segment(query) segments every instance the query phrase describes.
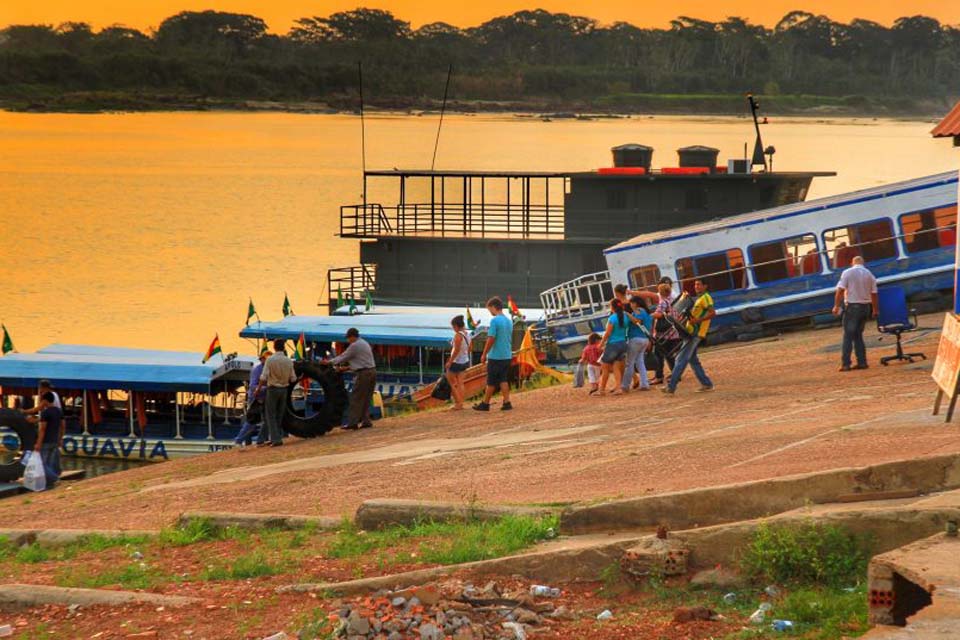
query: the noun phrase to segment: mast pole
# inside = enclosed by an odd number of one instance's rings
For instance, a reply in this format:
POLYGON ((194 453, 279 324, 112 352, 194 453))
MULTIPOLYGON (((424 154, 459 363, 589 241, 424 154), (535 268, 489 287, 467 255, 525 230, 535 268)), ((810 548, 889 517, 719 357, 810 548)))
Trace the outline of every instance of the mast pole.
POLYGON ((452 63, 448 67, 448 72, 443 97, 440 115, 431 164, 431 171, 435 169, 435 164, 443 121, 447 102, 448 94, 452 72, 452 63))

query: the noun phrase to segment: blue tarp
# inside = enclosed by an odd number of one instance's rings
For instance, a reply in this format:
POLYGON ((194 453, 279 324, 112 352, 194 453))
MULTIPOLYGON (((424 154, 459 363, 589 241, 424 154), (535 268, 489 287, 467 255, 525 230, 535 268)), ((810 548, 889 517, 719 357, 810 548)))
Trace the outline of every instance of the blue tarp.
POLYGON ((48 379, 57 387, 63 389, 110 389, 144 391, 208 391, 212 382, 228 373, 236 371, 249 371, 253 364, 253 358, 241 357, 225 364, 218 355, 209 362, 202 364, 202 353, 147 350, 79 345, 52 345, 31 354, 10 354, 0 359, 0 386, 34 387, 40 379, 48 379))

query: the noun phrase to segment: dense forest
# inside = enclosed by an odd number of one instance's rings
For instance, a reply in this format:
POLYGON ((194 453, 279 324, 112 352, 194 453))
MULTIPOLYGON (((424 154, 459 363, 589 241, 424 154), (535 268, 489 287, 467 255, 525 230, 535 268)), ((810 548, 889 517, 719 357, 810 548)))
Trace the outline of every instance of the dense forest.
POLYGON ((598 109, 636 110, 683 97, 707 100, 754 91, 786 106, 791 98, 821 96, 819 103, 851 107, 911 105, 918 100, 940 101, 960 93, 960 29, 923 16, 901 17, 890 28, 864 19, 841 24, 823 16, 794 10, 771 29, 733 16, 719 23, 679 16, 667 29, 644 29, 622 22, 603 26, 590 18, 540 10, 522 11, 464 29, 439 22, 415 28, 385 10, 361 9, 326 16, 301 18, 285 36, 271 33, 262 19, 249 15, 210 11, 178 13, 147 33, 117 25, 94 31, 88 24, 16 25, 0 29, 0 95, 8 105, 41 108, 69 96, 94 96, 93 101, 125 96, 190 98, 207 100, 318 101, 340 107, 356 106, 359 61, 363 62, 364 94, 369 104, 388 106, 432 105, 442 94, 449 64, 454 70, 450 96, 460 104, 577 106, 598 109))

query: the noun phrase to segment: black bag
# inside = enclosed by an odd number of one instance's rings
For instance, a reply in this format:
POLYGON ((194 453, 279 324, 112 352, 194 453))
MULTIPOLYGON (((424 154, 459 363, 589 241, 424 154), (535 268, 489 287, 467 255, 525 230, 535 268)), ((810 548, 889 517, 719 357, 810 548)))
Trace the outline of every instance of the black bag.
POLYGON ((435 383, 430 397, 441 400, 449 400, 452 394, 452 390, 446 376, 443 376, 435 383))

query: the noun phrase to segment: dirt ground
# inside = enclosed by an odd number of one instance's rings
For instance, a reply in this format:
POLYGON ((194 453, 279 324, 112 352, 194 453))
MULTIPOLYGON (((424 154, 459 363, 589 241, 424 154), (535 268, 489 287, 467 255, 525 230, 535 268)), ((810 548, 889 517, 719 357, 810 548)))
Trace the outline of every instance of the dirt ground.
POLYGON ((346 515, 367 498, 403 498, 490 503, 550 503, 597 500, 677 490, 915 457, 960 452, 960 430, 930 413, 936 389, 930 377, 942 316, 923 316, 921 326, 928 329, 911 335, 911 350, 925 351, 930 361, 879 367, 877 358, 892 352, 892 338, 879 343, 873 328, 867 330, 871 366, 867 371, 838 372, 840 329, 797 332, 766 341, 719 346, 702 352, 702 361, 717 386, 712 394, 695 393, 697 382, 689 374, 672 397, 655 390, 597 399, 566 385, 516 394, 513 412, 434 411, 379 421, 374 429, 357 432, 337 431, 315 440, 290 439, 284 448, 235 450, 137 468, 63 486, 51 492, 0 500, 0 520, 8 527, 109 528, 158 528, 170 524, 184 510, 346 515))

